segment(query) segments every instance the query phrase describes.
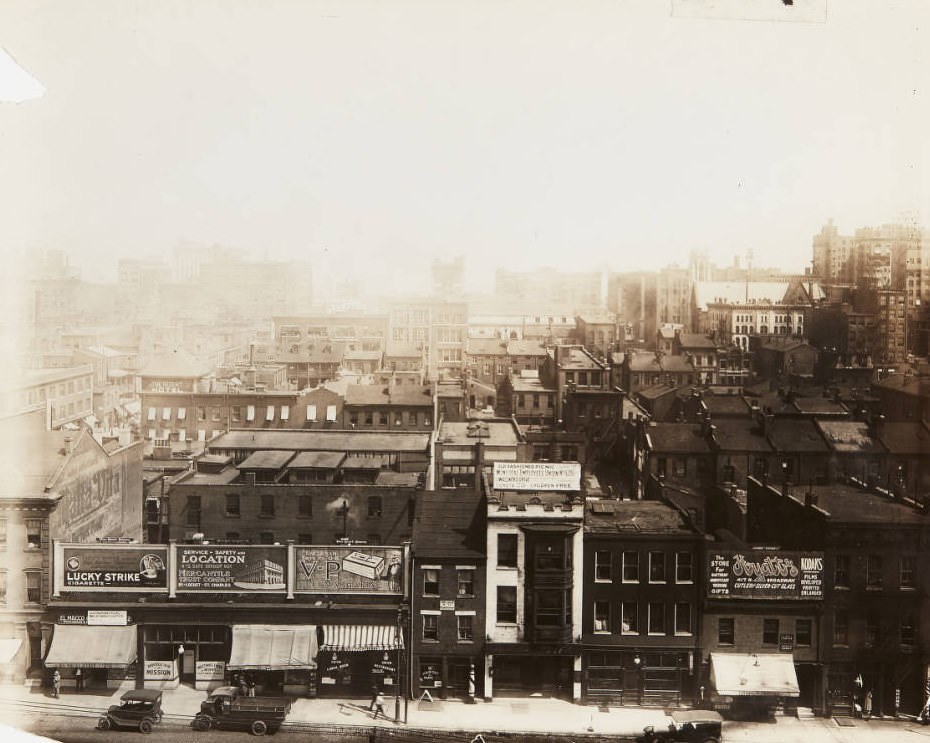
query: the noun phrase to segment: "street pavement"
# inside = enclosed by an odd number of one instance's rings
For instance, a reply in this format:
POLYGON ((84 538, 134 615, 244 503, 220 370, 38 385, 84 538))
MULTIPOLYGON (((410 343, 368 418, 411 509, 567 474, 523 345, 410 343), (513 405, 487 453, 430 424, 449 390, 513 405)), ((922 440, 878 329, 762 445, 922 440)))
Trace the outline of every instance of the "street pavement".
MULTIPOLYGON (((482 733, 490 739, 497 733, 516 735, 520 733, 568 734, 582 740, 587 733, 626 737, 640 734, 645 725, 663 726, 664 711, 656 708, 615 707, 601 708, 540 697, 500 698, 490 702, 478 700, 474 705, 452 700, 419 703, 412 699, 408 704, 404 721, 404 702, 400 699, 400 722, 381 718, 375 720, 367 708, 368 699, 296 699, 282 731, 307 724, 353 726, 369 729, 374 726, 482 733)), ((905 719, 846 720, 843 727, 833 719, 777 717, 771 722, 724 722, 724 741, 736 743, 816 743, 875 743, 930 740, 930 728, 905 719)), ((50 698, 44 690, 8 685, 0 688, 0 721, 15 727, 34 729, 34 720, 44 715, 66 715, 87 718, 80 726, 89 726, 99 713, 118 700, 124 689, 63 693, 59 699, 50 698)), ((163 701, 166 722, 185 725, 199 709, 206 692, 183 686, 178 689, 165 691, 163 701)), ((394 699, 388 698, 386 708, 390 716, 395 711, 394 699)))

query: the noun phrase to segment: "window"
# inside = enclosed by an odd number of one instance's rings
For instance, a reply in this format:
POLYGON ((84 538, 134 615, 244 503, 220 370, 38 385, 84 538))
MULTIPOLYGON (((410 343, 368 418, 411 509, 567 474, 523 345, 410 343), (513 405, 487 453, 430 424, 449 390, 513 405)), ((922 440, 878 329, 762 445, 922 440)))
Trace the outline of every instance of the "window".
POLYGON ((623 563, 622 567, 623 575, 622 579, 624 583, 639 583, 639 556, 638 552, 632 551, 625 551, 622 559, 623 563))
POLYGON ((255 417, 255 405, 248 405, 246 411, 246 422, 250 422, 254 421, 255 417))
POLYGON ((610 606, 608 601, 594 601, 594 633, 610 633, 610 606))
POLYGON ((675 635, 692 635, 692 608, 690 603, 686 602, 676 602, 675 607, 675 635))
POLYGON ((201 496, 187 496, 186 505, 186 526, 200 529, 201 517, 201 496))
POLYGON ((316 405, 307 405, 306 416, 307 421, 314 422, 317 418, 316 405))
POLYGON ((206 407, 199 406, 197 409, 197 417, 198 421, 205 421, 207 418, 206 407))
POLYGON ((275 544, 276 542, 275 537, 273 532, 268 531, 264 531, 259 533, 259 543, 267 545, 275 544))
POLYGON ((850 559, 848 555, 837 554, 835 559, 834 572, 834 587, 839 588, 849 588, 849 579, 850 559))
POLYGON ((269 404, 266 408, 266 419, 265 417, 266 422, 270 422, 274 421, 275 417, 275 406, 269 404))
POLYGON ((25 519, 26 533, 26 545, 28 549, 37 549, 41 547, 41 541, 42 519, 25 519))
POLYGON ((241 421, 242 410, 241 406, 231 406, 231 416, 233 421, 241 421))
POLYGON ((622 602, 621 607, 621 630, 623 634, 639 634, 638 617, 638 604, 635 602, 622 602))
POLYGON ((373 411, 365 411, 364 416, 364 421, 365 425, 370 426, 374 425, 374 415, 373 411))
POLYGON ((8 523, 6 518, 0 520, 0 545, 5 545, 7 541, 7 527, 8 523))
POLYGON ((155 407, 149 407, 147 411, 147 421, 151 422, 156 420, 157 411, 155 407))
POLYGON ((260 502, 260 516, 270 517, 275 515, 275 510, 274 495, 270 494, 262 494, 260 502))
POLYGON ((665 604, 657 602, 650 602, 648 606, 648 634, 653 635, 664 635, 666 631, 665 626, 665 604))
POLYGON ((899 581, 900 588, 904 588, 911 589, 916 587, 915 577, 916 559, 912 556, 903 556, 900 558, 899 581))
POLYGON ((735 627, 733 618, 728 618, 720 617, 718 620, 718 644, 721 645, 731 646, 735 644, 735 627))
POLYGON ((499 623, 515 623, 517 620, 517 590, 516 586, 497 586, 497 597, 496 620, 499 623))
POLYGON ((373 496, 368 496, 367 503, 368 501, 368 518, 378 518, 382 516, 382 497, 377 495, 373 496))
POLYGON ((867 560, 866 585, 867 589, 877 590, 882 588, 883 584, 883 558, 879 555, 868 555, 867 560))
POLYGON ((27 603, 41 603, 41 572, 37 571, 25 571, 26 589, 26 599, 27 603))
POLYGON ((461 614, 456 616, 457 630, 457 638, 459 642, 468 642, 473 641, 473 631, 474 615, 467 615, 461 614))
POLYGON ((474 596, 474 582, 475 570, 472 568, 459 568, 457 571, 457 595, 462 596, 474 596))
POLYGON ((297 543, 301 545, 311 545, 313 542, 312 533, 298 533, 297 543))
POLYGON ((312 503, 312 497, 308 495, 302 495, 298 497, 298 516, 302 518, 311 518, 313 514, 312 503))
POLYGON ((600 550, 595 552, 595 581, 609 581, 612 579, 611 570, 611 552, 607 550, 600 550))
POLYGON ((430 595, 435 596, 439 595, 439 578, 440 572, 438 568, 426 568, 422 570, 423 580, 423 595, 430 595))
POLYGON ((810 647, 812 643, 812 620, 808 619, 797 619, 795 627, 795 645, 801 647, 810 647))
POLYGON ((682 478, 687 475, 687 460, 684 458, 677 457, 673 459, 673 477, 682 478))
POLYGON ((848 645, 848 614, 843 611, 837 611, 834 616, 833 637, 833 645, 848 645))
POLYGON ((226 504, 225 511, 226 515, 236 517, 240 516, 240 496, 237 494, 226 494, 226 504))
POLYGON ((326 422, 336 422, 336 405, 328 405, 326 411, 326 422))
POLYGON ((664 583, 666 580, 666 570, 665 553, 655 551, 649 553, 649 583, 664 583))
POLYGON ((779 637, 779 620, 772 618, 765 618, 763 621, 763 633, 762 642, 766 645, 777 645, 779 637))
POLYGON ((868 612, 866 618, 864 645, 867 648, 874 648, 878 644, 879 630, 879 623, 878 618, 874 612, 868 612))
POLYGON ((168 407, 164 407, 162 410, 162 421, 168 421, 172 419, 172 408, 168 407))
POLYGON ((438 614, 422 614, 423 626, 423 640, 438 641, 439 639, 439 618, 438 614))
POLYGON ((902 617, 900 627, 900 645, 914 646, 916 642, 916 624, 914 615, 908 612, 902 617))
POLYGON ((497 540, 497 550, 498 552, 497 563, 499 567, 517 567, 517 534, 499 534, 497 540))
POLYGON ((676 566, 675 579, 676 583, 693 583, 693 554, 690 552, 678 552, 676 555, 676 566))
POLYGON ((5 603, 6 599, 7 589, 7 574, 5 570, 0 570, 0 604, 5 603))
POLYGON ((289 405, 282 405, 280 408, 280 420, 285 421, 289 420, 289 405))

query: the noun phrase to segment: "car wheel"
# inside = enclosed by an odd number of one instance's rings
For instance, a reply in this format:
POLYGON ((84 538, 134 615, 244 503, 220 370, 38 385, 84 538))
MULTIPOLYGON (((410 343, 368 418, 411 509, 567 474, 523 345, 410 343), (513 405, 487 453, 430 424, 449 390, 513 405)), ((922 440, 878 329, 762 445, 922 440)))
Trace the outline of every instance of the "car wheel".
POLYGON ((211 727, 211 723, 209 719, 204 717, 195 717, 192 724, 194 730, 199 731, 206 731, 211 727))
POLYGON ((111 724, 109 719, 105 717, 98 719, 97 725, 97 729, 102 730, 107 730, 111 728, 111 724))
POLYGON ((146 734, 151 733, 153 728, 153 724, 151 720, 145 719, 139 722, 139 731, 146 734))
POLYGON ((710 737, 706 739, 703 743, 719 743, 717 738, 710 737))
POLYGON ((255 720, 251 725, 251 733, 257 736, 262 736, 266 733, 268 728, 266 723, 261 720, 255 720))

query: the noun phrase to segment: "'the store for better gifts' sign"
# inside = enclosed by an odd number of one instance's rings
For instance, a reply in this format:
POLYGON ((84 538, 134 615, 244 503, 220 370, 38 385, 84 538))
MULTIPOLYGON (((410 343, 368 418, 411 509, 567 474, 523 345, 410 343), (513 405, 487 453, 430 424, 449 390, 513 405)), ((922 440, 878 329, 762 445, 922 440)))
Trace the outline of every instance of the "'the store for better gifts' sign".
POLYGON ((823 554, 794 552, 742 550, 738 551, 713 551, 708 556, 707 571, 707 594, 709 598, 729 598, 819 600, 823 599, 823 554))

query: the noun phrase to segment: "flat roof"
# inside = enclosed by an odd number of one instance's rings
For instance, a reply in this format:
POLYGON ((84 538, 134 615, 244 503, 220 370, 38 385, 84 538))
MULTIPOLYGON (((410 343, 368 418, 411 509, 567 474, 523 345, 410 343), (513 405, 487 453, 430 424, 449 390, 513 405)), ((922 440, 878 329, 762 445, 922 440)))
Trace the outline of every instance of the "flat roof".
POLYGON ((335 469, 341 464, 346 455, 340 452, 309 451, 299 453, 288 463, 288 469, 314 468, 325 469, 335 469))
POLYGON ((292 452, 276 450, 259 450, 254 452, 238 465, 240 470, 258 469, 267 470, 280 470, 293 456, 292 452))
POLYGON ((519 441, 518 434, 511 422, 481 420, 483 421, 444 421, 440 427, 439 436, 445 445, 475 445, 480 441, 485 444, 496 445, 516 445, 519 441), (470 428, 480 424, 481 436, 469 435, 470 428))
POLYGON ((588 500, 585 505, 585 516, 584 531, 588 533, 602 534, 631 533, 660 534, 695 534, 694 530, 689 527, 678 510, 664 503, 656 501, 636 501, 588 500))
POLYGON ((276 430, 256 431, 236 429, 221 435, 209 443, 208 450, 224 449, 267 450, 361 452, 367 451, 414 452, 423 453, 429 448, 430 433, 397 433, 333 430, 276 430))
POLYGON ((890 497, 851 486, 837 483, 829 485, 815 485, 808 488, 795 488, 789 496, 802 505, 809 489, 817 498, 817 506, 832 519, 845 522, 882 524, 890 526, 894 524, 920 524, 926 522, 927 517, 916 508, 904 503, 894 501, 890 497))

